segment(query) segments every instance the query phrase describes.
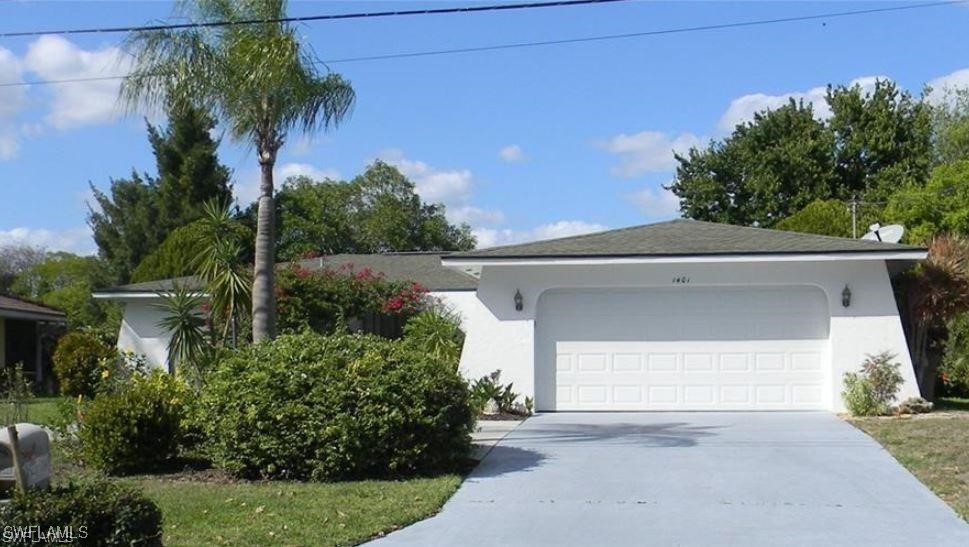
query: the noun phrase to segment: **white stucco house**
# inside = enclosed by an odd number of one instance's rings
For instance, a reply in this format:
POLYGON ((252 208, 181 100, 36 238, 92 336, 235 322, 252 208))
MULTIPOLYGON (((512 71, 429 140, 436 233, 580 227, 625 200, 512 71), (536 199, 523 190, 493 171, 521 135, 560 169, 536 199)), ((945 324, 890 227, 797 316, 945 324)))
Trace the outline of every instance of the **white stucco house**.
MULTIPOLYGON (((866 355, 891 351, 903 368, 902 399, 919 394, 889 277, 927 256, 921 247, 775 231, 687 220, 678 220, 573 237, 451 254, 415 253, 330 256, 316 267, 350 262, 384 272, 389 278, 418 280, 462 315, 466 337, 460 368, 468 378, 478 378, 500 368, 503 382, 514 382, 516 392, 533 397, 538 411, 611 410, 841 410, 842 373, 857 369, 866 355)), ((163 285, 120 287, 98 295, 126 302, 119 345, 164 363, 165 334, 157 331, 158 315, 150 305, 163 285)))

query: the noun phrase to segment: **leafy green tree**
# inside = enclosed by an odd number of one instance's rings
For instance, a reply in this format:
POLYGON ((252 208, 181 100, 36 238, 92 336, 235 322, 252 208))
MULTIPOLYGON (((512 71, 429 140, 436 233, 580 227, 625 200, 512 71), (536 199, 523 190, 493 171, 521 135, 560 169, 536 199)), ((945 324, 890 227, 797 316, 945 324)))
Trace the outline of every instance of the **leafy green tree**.
MULTIPOLYGON (((355 214, 352 208, 355 192, 354 186, 348 183, 328 180, 316 181, 306 177, 296 177, 287 181, 277 195, 277 256, 279 261, 291 261, 310 254, 335 254, 343 252, 356 252, 360 250, 355 233, 357 228, 354 223, 355 214)), ((249 219, 255 219, 255 209, 251 208, 247 215, 249 219)))
POLYGON ((852 222, 851 215, 845 203, 839 200, 817 200, 790 216, 781 220, 775 225, 775 229, 789 231, 841 237, 852 237, 852 222))
POLYGON ((969 159, 969 88, 956 88, 939 90, 942 98, 938 105, 933 111, 933 130, 936 161, 940 163, 949 163, 969 159))
POLYGON ((447 222, 443 204, 423 204, 415 189, 415 185, 394 167, 378 160, 372 164, 350 183, 355 187, 355 225, 359 228, 358 239, 362 252, 429 250, 466 250, 474 247, 475 241, 467 225, 454 226, 447 222))
POLYGON ((153 197, 154 191, 153 185, 134 172, 129 179, 112 179, 110 186, 110 195, 90 185, 96 204, 89 204, 88 223, 92 230, 95 242, 99 250, 99 255, 113 267, 123 282, 129 278, 131 272, 145 256, 161 242, 163 238, 153 197))
POLYGON ((123 281, 127 281, 143 259, 158 247, 173 230, 203 217, 202 204, 211 198, 223 203, 231 199, 228 169, 219 163, 217 156, 218 141, 211 138, 214 121, 205 111, 197 108, 171 106, 168 110, 168 127, 163 129, 147 124, 148 136, 156 161, 157 177, 133 173, 129 179, 112 180, 109 194, 91 186, 95 203, 91 205, 88 217, 100 255, 112 264, 123 281))
POLYGON ((833 114, 826 124, 835 135, 836 173, 842 198, 855 194, 867 201, 883 201, 899 186, 924 183, 928 177, 932 162, 932 111, 928 103, 912 97, 909 93, 899 90, 894 82, 880 79, 871 93, 864 93, 859 85, 848 87, 842 86, 829 88, 826 100, 833 114))
MULTIPOLYGON (((173 230, 159 246, 141 261, 132 273, 130 281, 134 283, 194 275, 197 273, 198 257, 206 251, 207 242, 220 235, 214 233, 204 218, 173 230)), ((249 264, 252 254, 252 231, 241 222, 233 221, 225 227, 229 235, 237 239, 243 247, 241 259, 249 264)))
POLYGON ((126 45, 134 59, 134 69, 122 85, 122 99, 128 106, 197 103, 215 113, 226 125, 234 139, 250 143, 256 151, 261 173, 256 236, 252 312, 253 342, 275 337, 276 307, 274 293, 275 238, 273 169, 279 151, 292 131, 310 133, 336 125, 347 116, 354 101, 354 93, 349 83, 336 73, 320 74, 317 61, 307 48, 302 47, 296 27, 279 21, 287 15, 284 0, 253 0, 245 2, 227 2, 220 0, 195 0, 182 4, 185 20, 201 23, 216 21, 265 21, 260 23, 143 31, 132 34, 126 45))
POLYGON ((828 197, 835 193, 836 181, 834 177, 834 138, 821 122, 816 119, 812 106, 792 99, 788 104, 777 109, 756 114, 753 120, 737 126, 733 134, 719 142, 711 142, 708 148, 693 148, 684 156, 676 156, 679 163, 676 176, 670 188, 680 199, 682 211, 685 217, 731 224, 773 226, 777 221, 806 206, 813 200, 828 197))
MULTIPOLYGON (((455 225, 447 221, 444 205, 423 203, 415 191, 415 186, 393 166, 377 161, 350 182, 332 181, 314 181, 306 177, 298 177, 288 180, 277 195, 277 257, 279 261, 292 261, 308 255, 347 253, 370 253, 390 251, 441 250, 466 250, 474 248, 475 240, 467 224, 455 225)), ((251 207, 247 215, 250 220, 255 213, 251 207)))
POLYGON ((898 190, 890 197, 883 216, 887 222, 903 224, 906 228, 906 241, 919 244, 928 244, 936 234, 951 233, 969 236, 969 159, 937 166, 925 186, 909 185, 898 190))
POLYGON ((47 256, 47 251, 42 248, 25 244, 0 246, 0 295, 9 293, 17 276, 28 269, 44 261, 47 256))
POLYGON ((159 220, 162 230, 166 233, 204 217, 204 204, 210 201, 227 204, 232 198, 229 169, 218 161, 217 150, 220 142, 212 138, 211 133, 215 126, 215 119, 204 110, 190 106, 170 107, 168 128, 162 129, 148 124, 149 139, 157 162, 156 199, 159 220))
POLYGON ((202 242, 202 249, 194 262, 199 276, 205 284, 209 299, 210 316, 218 329, 218 343, 225 346, 230 340, 233 347, 237 345, 238 335, 237 331, 238 321, 248 317, 251 298, 251 273, 248 263, 245 259, 245 248, 251 237, 239 236, 235 228, 240 224, 233 219, 228 205, 221 206, 209 201, 206 205, 206 215, 203 221, 205 238, 202 242))
POLYGON ((859 86, 829 88, 826 99, 832 114, 827 121, 817 120, 811 106, 793 100, 783 107, 757 114, 752 121, 738 125, 731 135, 704 148, 694 148, 677 159, 679 163, 675 179, 669 188, 680 198, 682 213, 689 218, 735 224, 771 227, 816 200, 847 200, 855 196, 866 202, 884 202, 897 187, 925 184, 932 164, 932 110, 928 104, 900 90, 891 81, 879 81, 872 92, 866 92, 859 86))
POLYGON ((91 298, 93 290, 115 284, 116 280, 110 266, 97 257, 76 255, 64 252, 49 253, 44 261, 29 268, 20 274, 14 282, 13 289, 16 294, 62 310, 66 313, 69 329, 95 329, 109 340, 117 336, 117 328, 120 323, 120 310, 116 303, 91 298))

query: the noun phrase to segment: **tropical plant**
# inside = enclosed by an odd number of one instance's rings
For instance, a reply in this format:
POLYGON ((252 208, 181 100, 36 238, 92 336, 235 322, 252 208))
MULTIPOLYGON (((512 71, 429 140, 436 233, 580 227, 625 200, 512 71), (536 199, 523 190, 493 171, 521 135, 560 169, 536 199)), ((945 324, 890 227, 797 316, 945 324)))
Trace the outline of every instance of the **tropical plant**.
POLYGON ((485 412, 489 403, 494 403, 494 410, 499 413, 522 414, 530 414, 532 403, 526 398, 525 404, 517 404, 519 394, 514 391, 512 383, 504 384, 500 383, 501 370, 497 370, 472 382, 471 389, 471 400, 472 406, 479 414, 485 412))
POLYGON ((238 343, 237 326, 241 315, 248 314, 251 295, 251 282, 248 265, 244 261, 244 242, 237 237, 238 232, 233 230, 238 224, 232 217, 231 210, 228 204, 221 206, 214 202, 209 202, 204 205, 205 216, 203 220, 208 239, 202 242, 202 248, 195 261, 198 275, 203 281, 209 296, 210 316, 221 328, 219 342, 224 345, 230 339, 233 347, 238 343))
POLYGON ((942 235, 934 238, 928 246, 928 258, 912 270, 897 278, 898 291, 901 302, 900 308, 910 353, 912 357, 922 395, 931 400, 934 394, 941 351, 939 342, 945 340, 947 323, 958 315, 969 311, 969 241, 957 235, 942 235))
POLYGON ((184 285, 176 285, 171 292, 158 294, 162 302, 154 305, 166 315, 156 325, 170 334, 168 346, 168 372, 173 373, 180 367, 197 367, 209 345, 206 340, 206 322, 202 309, 205 302, 205 295, 184 285))
POLYGON ((844 374, 844 382, 845 388, 842 395, 846 405, 851 413, 856 416, 884 415, 890 412, 891 406, 904 379, 899 371, 901 365, 894 361, 895 355, 889 352, 883 352, 876 355, 868 355, 860 368, 859 372, 849 372, 844 374))
POLYGON ((279 152, 290 132, 297 130, 308 133, 336 125, 346 117, 354 101, 354 93, 349 83, 336 73, 319 73, 317 60, 301 43, 296 27, 282 21, 286 14, 286 2, 282 0, 252 0, 244 2, 229 2, 218 0, 195 0, 183 4, 183 16, 189 21, 202 24, 220 21, 257 23, 147 30, 133 33, 125 45, 134 58, 134 68, 122 85, 120 98, 130 109, 142 104, 155 107, 165 104, 198 104, 212 112, 225 123, 233 139, 249 142, 256 150, 261 176, 256 236, 252 312, 253 341, 258 342, 275 336, 274 262, 275 258, 274 184, 273 169, 279 152))

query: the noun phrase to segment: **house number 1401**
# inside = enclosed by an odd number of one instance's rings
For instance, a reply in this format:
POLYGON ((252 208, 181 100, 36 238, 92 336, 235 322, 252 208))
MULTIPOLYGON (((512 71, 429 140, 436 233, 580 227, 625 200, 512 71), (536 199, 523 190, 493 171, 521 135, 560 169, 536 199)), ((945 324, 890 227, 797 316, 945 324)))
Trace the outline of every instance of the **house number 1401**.
POLYGON ((678 276, 680 277, 674 277, 671 281, 675 284, 686 284, 690 283, 691 279, 688 277, 682 276, 678 276))

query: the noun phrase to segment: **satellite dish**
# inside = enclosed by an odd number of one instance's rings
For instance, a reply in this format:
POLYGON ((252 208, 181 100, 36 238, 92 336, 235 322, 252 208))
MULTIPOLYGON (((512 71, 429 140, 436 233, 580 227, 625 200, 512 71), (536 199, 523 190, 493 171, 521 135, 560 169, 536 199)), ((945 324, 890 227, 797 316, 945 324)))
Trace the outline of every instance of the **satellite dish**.
POLYGON ((869 227, 869 231, 860 239, 892 243, 896 243, 900 241, 904 233, 904 227, 901 225, 891 225, 885 226, 875 223, 869 227))

